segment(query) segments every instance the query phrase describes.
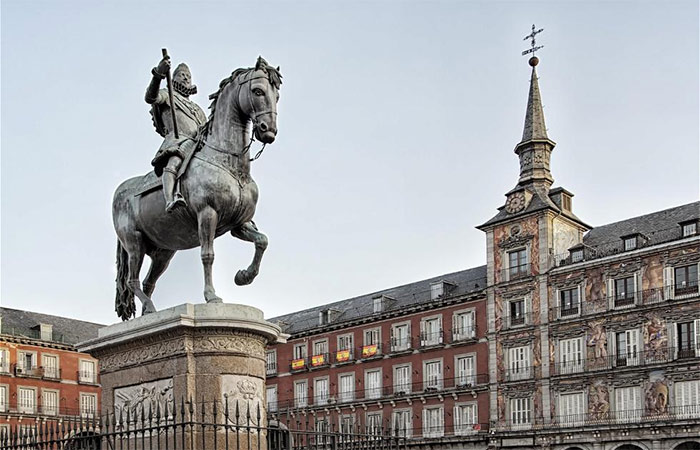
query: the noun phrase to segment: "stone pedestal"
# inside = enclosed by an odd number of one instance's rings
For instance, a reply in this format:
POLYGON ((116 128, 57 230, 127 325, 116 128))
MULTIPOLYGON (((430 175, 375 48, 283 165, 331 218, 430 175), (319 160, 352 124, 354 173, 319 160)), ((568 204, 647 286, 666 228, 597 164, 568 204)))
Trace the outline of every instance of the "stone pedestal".
POLYGON ((102 414, 111 414, 120 409, 140 410, 144 406, 146 410, 174 402, 180 407, 182 401, 193 400, 197 406, 202 400, 212 409, 214 400, 219 403, 219 413, 223 419, 223 405, 227 399, 232 408, 239 402, 244 417, 249 405, 255 419, 258 407, 265 418, 265 349, 268 342, 284 341, 279 327, 264 320, 262 312, 250 306, 227 304, 184 304, 100 329, 98 338, 80 344, 79 349, 99 359, 102 394, 102 414))

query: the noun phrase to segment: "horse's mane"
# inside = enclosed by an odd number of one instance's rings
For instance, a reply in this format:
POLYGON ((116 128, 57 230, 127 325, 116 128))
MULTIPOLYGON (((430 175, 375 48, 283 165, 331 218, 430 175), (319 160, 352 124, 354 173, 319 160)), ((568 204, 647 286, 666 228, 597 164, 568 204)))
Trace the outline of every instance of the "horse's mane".
POLYGON ((210 115, 207 121, 200 129, 200 134, 203 138, 207 136, 211 127, 215 113, 218 99, 223 89, 240 76, 245 75, 252 71, 261 70, 267 74, 270 82, 276 89, 280 89, 282 82, 282 76, 279 67, 276 68, 269 65, 262 57, 258 57, 256 67, 242 68, 235 69, 230 76, 222 80, 219 85, 219 89, 215 92, 209 95, 209 99, 212 100, 209 107, 210 111, 210 115))

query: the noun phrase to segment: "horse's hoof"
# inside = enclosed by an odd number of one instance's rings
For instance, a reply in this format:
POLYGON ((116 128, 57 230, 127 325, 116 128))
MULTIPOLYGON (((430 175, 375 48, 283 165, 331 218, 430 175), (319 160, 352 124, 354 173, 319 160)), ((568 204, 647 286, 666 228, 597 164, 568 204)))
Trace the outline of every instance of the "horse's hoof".
POLYGON ((246 270, 239 270, 235 276, 234 281, 236 285, 241 286, 247 285, 251 283, 255 277, 252 273, 246 270))
POLYGON ((223 303, 223 301, 220 297, 216 296, 209 299, 205 299, 207 303, 223 303))
POLYGON ((155 309, 144 309, 142 312, 142 316, 153 313, 157 312, 156 311, 155 309))

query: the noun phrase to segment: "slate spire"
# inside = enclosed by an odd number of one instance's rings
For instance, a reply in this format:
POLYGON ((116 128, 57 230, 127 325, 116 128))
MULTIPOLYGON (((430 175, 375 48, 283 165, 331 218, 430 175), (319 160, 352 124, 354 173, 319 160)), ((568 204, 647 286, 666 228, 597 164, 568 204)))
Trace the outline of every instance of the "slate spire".
POLYGON ((534 140, 548 139, 542 105, 540 92, 536 70, 536 66, 540 60, 537 57, 532 57, 529 62, 532 67, 532 72, 531 77, 529 94, 524 127, 521 143, 534 140))

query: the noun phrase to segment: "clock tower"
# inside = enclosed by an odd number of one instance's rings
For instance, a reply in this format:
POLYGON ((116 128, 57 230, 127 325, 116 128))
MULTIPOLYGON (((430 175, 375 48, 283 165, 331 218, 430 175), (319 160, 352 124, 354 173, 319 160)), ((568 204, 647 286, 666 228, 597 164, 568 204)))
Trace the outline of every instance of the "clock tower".
POLYGON ((549 334, 549 311, 555 303, 547 275, 558 255, 565 254, 573 247, 581 245, 583 236, 590 228, 572 212, 572 193, 562 187, 552 188, 554 179, 550 170, 551 155, 556 144, 549 137, 546 129, 537 71, 539 59, 533 53, 541 47, 535 47, 534 36, 542 30, 535 31, 534 24, 532 32, 526 39, 532 39, 532 48, 522 53, 534 55, 529 59, 531 77, 522 138, 513 150, 519 159, 519 175, 516 186, 506 193, 505 205, 499 207, 496 215, 478 228, 486 233, 487 253, 487 296, 490 386, 490 414, 492 423, 505 427, 513 427, 522 422, 534 423, 551 420, 550 366, 553 362, 549 334))

